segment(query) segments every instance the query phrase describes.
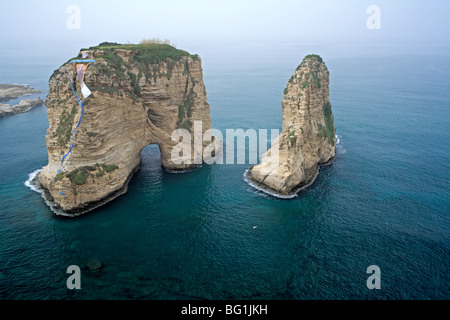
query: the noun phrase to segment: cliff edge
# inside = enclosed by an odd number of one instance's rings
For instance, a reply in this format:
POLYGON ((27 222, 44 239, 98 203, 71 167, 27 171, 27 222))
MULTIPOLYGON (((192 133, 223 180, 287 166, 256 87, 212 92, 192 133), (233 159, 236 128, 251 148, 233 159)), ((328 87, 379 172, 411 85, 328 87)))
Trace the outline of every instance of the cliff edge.
MULTIPOLYGON (((48 153, 48 165, 39 173, 39 181, 57 208, 63 210, 67 214, 78 214, 86 212, 124 193, 133 174, 139 168, 141 152, 148 144, 157 144, 161 152, 162 166, 168 170, 182 170, 194 168, 199 163, 174 163, 171 157, 172 148, 181 142, 171 139, 172 132, 178 128, 183 128, 191 132, 192 141, 185 141, 191 146, 192 158, 200 156, 202 161, 203 154, 194 154, 193 141, 193 121, 201 121, 203 132, 211 128, 210 107, 207 101, 200 57, 175 48, 166 44, 122 45, 111 43, 104 43, 88 49, 82 49, 77 57, 70 60, 55 71, 49 80, 49 93, 45 102, 49 121, 49 126, 46 137, 46 145, 48 153), (96 64, 85 72, 84 82, 93 94, 82 100, 84 111, 75 137, 71 156, 65 167, 59 172, 62 158, 71 145, 71 135, 81 115, 81 109, 75 98, 70 85, 69 78, 77 90, 77 71, 70 62, 83 57, 95 58, 96 64)), ((203 148, 211 143, 204 139, 203 148)))
POLYGON ((318 173, 319 165, 327 163, 335 157, 336 151, 335 147, 336 143, 334 120, 329 99, 329 72, 321 57, 317 55, 308 55, 303 60, 290 79, 285 89, 282 104, 282 131, 279 137, 272 142, 272 148, 263 155, 261 163, 251 168, 247 175, 251 183, 264 190, 282 197, 291 196, 314 181, 318 173), (274 155, 278 150, 278 158, 274 155))

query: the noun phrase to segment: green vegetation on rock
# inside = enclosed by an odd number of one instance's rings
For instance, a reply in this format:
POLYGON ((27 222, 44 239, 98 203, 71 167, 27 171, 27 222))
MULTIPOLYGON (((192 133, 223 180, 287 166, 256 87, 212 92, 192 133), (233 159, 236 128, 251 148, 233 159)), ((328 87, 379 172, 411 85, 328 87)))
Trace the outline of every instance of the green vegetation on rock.
MULTIPOLYGON (((110 50, 112 51, 105 51, 104 55, 102 57, 107 63, 108 67, 106 69, 110 68, 114 69, 115 73, 112 73, 112 70, 106 70, 106 73, 109 78, 112 74, 116 74, 118 79, 124 80, 126 77, 124 71, 125 64, 122 58, 114 53, 114 51, 110 50)), ((105 66, 101 66, 103 72, 105 72, 104 67, 105 69, 105 66)))
MULTIPOLYGON (((158 77, 166 76, 169 80, 172 75, 172 71, 177 61, 184 57, 190 57, 193 59, 199 59, 198 55, 192 55, 185 51, 177 49, 171 45, 169 41, 160 41, 156 39, 143 40, 140 44, 121 44, 113 42, 103 42, 96 46, 82 49, 79 51, 94 50, 102 50, 104 53, 96 55, 97 64, 94 67, 98 72, 107 76, 108 78, 115 77, 119 80, 126 80, 130 77, 133 92, 130 94, 135 101, 140 94, 140 89, 138 81, 144 74, 148 80, 152 78, 156 81, 158 77), (125 74, 127 68, 129 69, 122 57, 116 53, 116 49, 128 50, 133 51, 127 64, 131 63, 139 72, 138 77, 129 75, 132 73, 125 74), (163 61, 167 62, 167 72, 161 74, 159 63, 163 61)), ((103 93, 114 94, 119 90, 103 87, 89 87, 94 91, 99 91, 103 93)), ((79 56, 68 60, 66 64, 81 57, 79 56)), ((52 76, 60 73, 58 68, 52 76)))
POLYGON ((301 84, 302 89, 304 89, 310 86, 310 83, 308 79, 307 81, 303 81, 301 84))
POLYGON ((101 171, 96 172, 96 177, 102 177, 104 175, 105 171, 103 170, 99 170, 101 171))
POLYGON ((297 70, 299 70, 303 65, 306 61, 311 60, 315 60, 322 64, 323 60, 319 55, 314 54, 310 54, 310 55, 305 56, 301 63, 300 63, 296 69, 297 70))
POLYGON ((103 93, 107 93, 111 95, 120 95, 121 93, 118 88, 110 86, 100 87, 94 86, 90 86, 91 91, 97 91, 103 93))
POLYGON ((141 91, 140 92, 140 87, 138 83, 137 84, 137 79, 136 75, 130 72, 129 71, 128 75, 131 81, 131 85, 133 90, 133 93, 137 96, 139 96, 141 91))
POLYGON ((130 50, 134 52, 133 60, 138 61, 144 62, 147 64, 156 64, 167 59, 178 60, 185 56, 189 56, 194 59, 198 59, 198 55, 191 55, 187 52, 176 48, 168 44, 164 43, 155 43, 133 44, 121 44, 109 42, 104 42, 96 46, 91 47, 87 50, 102 50, 105 52, 105 56, 108 56, 107 59, 111 58, 110 55, 114 55, 114 50, 119 49, 130 50))
POLYGON ((305 56, 303 60, 303 61, 308 60, 316 60, 321 63, 323 62, 323 59, 319 56, 321 55, 311 54, 306 56, 305 56))
POLYGON ((72 184, 79 185, 84 185, 87 181, 88 177, 102 177, 105 173, 105 172, 109 173, 119 168, 115 165, 97 164, 93 166, 85 166, 77 168, 72 171, 65 173, 61 172, 56 176, 55 181, 59 181, 64 178, 68 178, 72 184))
POLYGON ((289 146, 293 146, 295 145, 297 140, 297 136, 295 134, 295 130, 291 131, 291 129, 289 126, 288 131, 288 137, 287 137, 289 142, 289 146))
POLYGON ((306 80, 301 83, 302 90, 312 85, 313 83, 317 88, 321 88, 321 85, 320 80, 318 76, 318 72, 316 71, 310 71, 306 76, 306 80))
POLYGON ((96 132, 87 132, 87 135, 90 137, 95 137, 100 133, 96 132))
POLYGON ((282 147, 287 143, 288 148, 289 148, 295 145, 297 140, 297 136, 295 134, 295 130, 290 131, 293 128, 289 127, 287 132, 285 134, 280 140, 280 147, 282 147))
MULTIPOLYGON (((199 59, 199 55, 192 55, 185 51, 177 49, 166 40, 162 41, 158 39, 147 39, 138 44, 121 44, 113 42, 104 42, 86 49, 82 49, 79 52, 89 50, 91 51, 100 50, 104 52, 100 53, 94 54, 97 64, 93 67, 99 73, 104 75, 109 78, 117 78, 117 80, 130 80, 132 90, 129 94, 136 102, 142 90, 139 85, 139 81, 144 74, 147 80, 152 79, 155 81, 159 78, 164 77, 171 78, 174 67, 181 58, 186 57, 190 57, 195 60, 199 59), (127 50, 132 51, 127 63, 117 52, 118 49, 127 50), (126 71, 135 68, 138 70, 138 75, 126 71), (162 62, 164 62, 167 71, 161 72, 162 62)), ((119 89, 112 87, 102 87, 90 86, 91 91, 97 91, 110 94, 110 95, 119 94, 119 89)), ((189 73, 188 65, 186 60, 185 73, 189 73)), ((81 57, 80 56, 70 59, 67 63, 81 57)), ((54 74, 58 74, 60 70, 55 70, 54 74)))
POLYGON ((63 173, 65 172, 61 172, 57 174, 54 180, 57 181, 59 181, 63 179, 65 174, 63 173))
POLYGON ((70 112, 65 108, 60 117, 58 126, 56 130, 58 144, 61 146, 65 146, 70 139, 72 134, 72 130, 75 114, 77 113, 77 109, 76 107, 72 107, 70 112))
POLYGON ((294 73, 289 80, 289 81, 287 82, 292 84, 297 77, 298 77, 297 73, 294 73))
POLYGON ((332 114, 331 108, 331 104, 328 103, 323 106, 323 110, 325 123, 325 127, 322 126, 322 124, 318 124, 319 134, 319 136, 323 137, 327 137, 330 144, 334 145, 335 143, 334 139, 335 137, 335 131, 332 114))
POLYGON ((85 184, 89 175, 89 167, 80 167, 66 174, 66 176, 71 182, 76 184, 77 185, 81 185, 85 184))
POLYGON ((178 115, 177 128, 181 128, 185 129, 189 131, 191 130, 192 122, 191 123, 190 118, 192 115, 192 110, 194 102, 193 97, 194 93, 192 89, 190 93, 189 93, 184 101, 183 105, 179 105, 178 108, 178 115))
POLYGON ((49 79, 50 79, 58 75, 58 74, 62 74, 62 73, 59 69, 59 67, 57 70, 56 68, 52 74, 49 79))
POLYGON ((103 170, 109 173, 119 168, 117 167, 119 166, 114 165, 110 165, 102 164, 100 165, 103 169, 103 170))

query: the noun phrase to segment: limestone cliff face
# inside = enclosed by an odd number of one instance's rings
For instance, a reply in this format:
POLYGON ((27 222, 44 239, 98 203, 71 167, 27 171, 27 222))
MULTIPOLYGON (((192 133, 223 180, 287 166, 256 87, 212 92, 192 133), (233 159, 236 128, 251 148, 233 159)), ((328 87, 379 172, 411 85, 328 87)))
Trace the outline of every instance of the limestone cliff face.
MULTIPOLYGON (((172 132, 178 128, 184 128, 192 132, 192 142, 194 138, 194 121, 201 121, 202 127, 200 134, 211 127, 210 111, 203 82, 201 59, 196 55, 192 55, 167 45, 126 45, 106 44, 80 51, 79 59, 84 52, 98 62, 85 75, 85 83, 93 93, 83 101, 84 111, 83 118, 76 135, 71 159, 61 173, 57 174, 62 157, 69 149, 71 135, 80 117, 81 110, 72 92, 66 72, 66 66, 72 83, 76 83, 76 74, 73 64, 63 64, 49 79, 49 92, 46 102, 49 125, 46 137, 49 163, 39 174, 39 181, 60 208, 67 213, 83 213, 125 192, 128 182, 139 166, 142 149, 150 144, 158 144, 161 152, 162 167, 169 170, 181 170, 195 167, 199 163, 173 163, 171 156, 172 148, 180 142, 171 140, 172 132)), ((198 151, 194 156, 194 148, 191 144, 192 159, 196 156, 203 160, 198 151)), ((204 139, 202 148, 211 143, 204 139)))
POLYGON ((300 64, 287 84, 282 102, 282 132, 278 138, 273 141, 272 146, 262 157, 262 162, 249 170, 249 178, 256 185, 271 192, 284 196, 295 194, 302 188, 313 182, 318 172, 319 165, 326 163, 333 159, 336 153, 335 146, 336 142, 334 120, 329 99, 329 73, 325 64, 320 56, 314 55, 308 55, 300 64), (275 156, 278 149, 278 162, 275 156))

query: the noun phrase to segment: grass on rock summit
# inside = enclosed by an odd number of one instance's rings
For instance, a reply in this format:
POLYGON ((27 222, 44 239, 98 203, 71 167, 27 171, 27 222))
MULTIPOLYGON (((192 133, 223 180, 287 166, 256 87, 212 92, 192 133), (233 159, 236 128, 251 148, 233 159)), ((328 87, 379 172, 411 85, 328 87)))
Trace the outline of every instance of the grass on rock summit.
POLYGON ((105 53, 105 57, 107 60, 109 55, 113 55, 115 50, 118 49, 129 50, 134 51, 135 54, 133 58, 137 61, 141 62, 145 62, 147 64, 156 64, 160 62, 168 59, 177 60, 185 56, 189 56, 192 58, 197 59, 199 55, 192 55, 186 51, 178 49, 171 45, 166 43, 154 43, 144 42, 140 44, 122 44, 110 42, 104 42, 96 46, 94 46, 87 49, 81 49, 81 51, 90 50, 103 50, 105 53))

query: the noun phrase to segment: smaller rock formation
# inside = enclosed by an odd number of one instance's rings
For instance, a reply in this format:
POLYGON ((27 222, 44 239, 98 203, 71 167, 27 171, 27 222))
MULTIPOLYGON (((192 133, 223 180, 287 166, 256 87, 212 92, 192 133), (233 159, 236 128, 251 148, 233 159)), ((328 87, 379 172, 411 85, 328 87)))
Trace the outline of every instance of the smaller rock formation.
POLYGON ((21 100, 19 104, 13 105, 12 106, 8 104, 0 104, 0 117, 2 116, 18 114, 27 112, 33 108, 44 104, 43 100, 39 98, 35 99, 27 99, 21 100))
POLYGON ((329 73, 325 64, 319 55, 308 55, 303 60, 290 79, 284 91, 284 97, 282 103, 282 132, 278 138, 273 141, 272 146, 262 157, 262 162, 248 171, 247 177, 252 184, 266 191, 281 197, 290 197, 313 182, 318 174, 319 165, 327 163, 334 158, 336 153, 335 148, 336 141, 335 134, 334 120, 329 99, 329 73), (278 157, 275 155, 278 150, 278 157))
POLYGON ((4 84, 0 84, 0 102, 4 102, 9 100, 16 99, 23 96, 42 92, 38 90, 37 90, 30 86, 26 85, 16 85, 4 84))
POLYGON ((35 99, 28 99, 22 100, 19 104, 13 105, 2 103, 10 100, 17 99, 24 96, 42 92, 28 85, 18 85, 0 84, 0 116, 12 115, 27 112, 33 108, 41 105, 45 102, 39 98, 35 99))

